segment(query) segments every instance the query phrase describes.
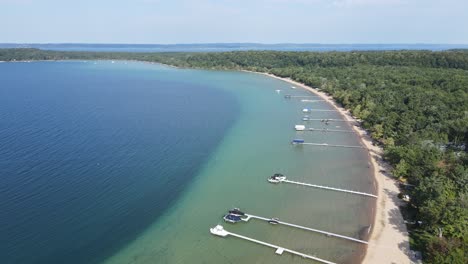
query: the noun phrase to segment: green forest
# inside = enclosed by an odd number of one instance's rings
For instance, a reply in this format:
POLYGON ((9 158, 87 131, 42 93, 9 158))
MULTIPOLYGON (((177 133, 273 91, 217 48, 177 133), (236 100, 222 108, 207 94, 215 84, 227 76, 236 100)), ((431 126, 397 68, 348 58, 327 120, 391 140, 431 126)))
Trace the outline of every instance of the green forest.
POLYGON ((429 51, 290 52, 258 51, 207 53, 121 53, 45 51, 34 49, 0 49, 0 61, 23 60, 113 59, 151 61, 182 67, 227 70, 247 70, 269 73, 292 79, 322 90, 334 97, 337 102, 351 111, 353 115, 362 121, 362 126, 369 131, 376 143, 384 147, 384 157, 393 167, 393 174, 402 184, 402 194, 410 195, 410 200, 402 210, 410 232, 412 249, 422 251, 424 263, 468 263, 468 214, 468 51, 456 50, 435 52, 429 51))

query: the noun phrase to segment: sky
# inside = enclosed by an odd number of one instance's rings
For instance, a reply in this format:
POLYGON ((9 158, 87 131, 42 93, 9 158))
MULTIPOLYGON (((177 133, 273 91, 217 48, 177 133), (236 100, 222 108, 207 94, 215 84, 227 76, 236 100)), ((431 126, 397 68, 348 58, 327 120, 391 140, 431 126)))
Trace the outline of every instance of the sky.
POLYGON ((370 43, 417 43, 440 44, 468 44, 468 0, 72 0, 0 0, 0 43, 104 43, 157 44, 196 43, 312 43, 335 44, 370 43))

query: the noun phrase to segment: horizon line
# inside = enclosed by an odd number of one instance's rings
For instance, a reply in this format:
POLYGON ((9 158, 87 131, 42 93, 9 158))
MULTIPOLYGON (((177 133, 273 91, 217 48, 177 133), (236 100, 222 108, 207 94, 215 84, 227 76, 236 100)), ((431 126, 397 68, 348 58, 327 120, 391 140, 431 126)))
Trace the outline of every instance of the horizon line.
POLYGON ((83 45, 158 45, 162 46, 181 45, 234 45, 232 44, 239 45, 468 45, 468 43, 426 43, 422 42, 408 43, 346 43, 331 43, 295 42, 264 43, 260 42, 211 42, 177 43, 121 43, 111 42, 107 43, 103 42, 0 42, 0 45, 78 45, 76 44, 83 45))

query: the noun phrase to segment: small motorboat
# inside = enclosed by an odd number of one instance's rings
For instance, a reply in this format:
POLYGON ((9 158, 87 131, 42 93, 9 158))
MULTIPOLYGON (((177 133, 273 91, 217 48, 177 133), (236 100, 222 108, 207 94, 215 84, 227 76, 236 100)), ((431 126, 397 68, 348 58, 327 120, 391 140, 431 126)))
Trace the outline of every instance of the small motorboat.
POLYGON ((236 223, 243 220, 242 219, 240 216, 232 214, 226 214, 223 218, 225 222, 234 223, 236 223))
POLYGON ((239 216, 243 216, 246 214, 243 212, 238 208, 234 208, 228 211, 230 213, 228 214, 239 216))
POLYGON ((272 218, 268 220, 268 223, 276 225, 277 224, 279 224, 279 218, 272 218))
POLYGON ((282 181, 286 180, 286 176, 285 176, 282 174, 277 173, 273 175, 268 178, 268 181, 271 183, 280 183, 282 181))
POLYGON ((305 142, 304 139, 293 139, 291 143, 294 144, 301 144, 305 142))
POLYGON ((277 179, 269 177, 268 180, 268 182, 273 183, 280 183, 281 181, 277 179))
POLYGON ((296 131, 304 131, 305 130, 305 126, 303 125, 295 125, 295 127, 294 127, 296 131))

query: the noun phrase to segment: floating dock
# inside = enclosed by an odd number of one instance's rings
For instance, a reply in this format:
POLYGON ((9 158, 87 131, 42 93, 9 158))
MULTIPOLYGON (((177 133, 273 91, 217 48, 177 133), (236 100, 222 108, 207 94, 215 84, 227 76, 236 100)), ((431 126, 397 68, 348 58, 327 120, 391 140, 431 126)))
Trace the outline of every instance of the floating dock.
POLYGON ((265 242, 241 235, 226 231, 221 225, 218 225, 210 229, 210 232, 214 235, 222 237, 225 237, 229 235, 242 239, 249 241, 266 246, 272 248, 276 249, 275 253, 280 255, 284 252, 287 252, 291 254, 300 256, 304 258, 314 260, 322 263, 331 264, 337 264, 333 262, 332 262, 322 259, 309 255, 299 252, 285 248, 265 242))
POLYGON ((285 179, 283 180, 279 180, 278 183, 284 182, 298 185, 306 186, 316 188, 329 190, 347 193, 365 196, 376 198, 378 196, 373 194, 361 192, 350 190, 343 189, 326 186, 323 186, 314 184, 304 183, 285 179))
MULTIPOLYGON (((326 236, 335 237, 360 243, 364 244, 368 244, 368 242, 363 240, 358 239, 346 236, 320 230, 306 227, 298 225, 280 221, 278 219, 278 224, 279 224, 300 229, 309 231, 326 235, 326 236)), ((243 221, 248 222, 251 218, 266 221, 270 221, 271 219, 259 216, 252 215, 248 214, 245 214, 246 218, 242 219, 243 221)))

